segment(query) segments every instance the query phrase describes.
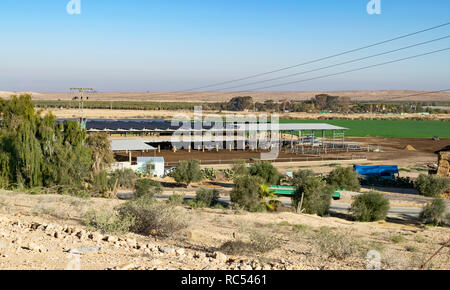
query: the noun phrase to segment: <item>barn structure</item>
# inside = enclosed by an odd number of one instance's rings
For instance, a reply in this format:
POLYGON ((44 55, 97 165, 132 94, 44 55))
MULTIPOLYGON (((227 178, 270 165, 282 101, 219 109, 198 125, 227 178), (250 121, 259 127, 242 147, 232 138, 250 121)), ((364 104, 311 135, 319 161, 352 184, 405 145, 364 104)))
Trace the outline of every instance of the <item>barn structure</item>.
POLYGON ((105 132, 111 136, 113 151, 118 152, 140 151, 145 152, 164 149, 177 150, 185 149, 192 150, 245 150, 270 149, 276 146, 290 148, 293 152, 306 154, 311 150, 317 151, 317 149, 326 151, 335 149, 358 148, 358 144, 345 142, 345 131, 348 129, 328 124, 291 123, 281 124, 259 123, 207 123, 191 122, 174 125, 172 122, 163 120, 88 120, 86 127, 88 133, 105 132), (173 138, 177 134, 179 138, 173 138))

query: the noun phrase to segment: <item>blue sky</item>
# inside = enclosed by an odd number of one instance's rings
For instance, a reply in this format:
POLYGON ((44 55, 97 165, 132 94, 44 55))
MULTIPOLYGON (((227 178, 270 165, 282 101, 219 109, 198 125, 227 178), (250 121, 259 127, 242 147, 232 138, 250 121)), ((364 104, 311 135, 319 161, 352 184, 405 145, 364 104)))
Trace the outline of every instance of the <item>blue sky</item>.
MULTIPOLYGON (((71 87, 93 87, 100 91, 169 91, 182 90, 251 75, 311 60, 445 23, 450 21, 450 0, 381 0, 382 15, 369 15, 366 10, 367 0, 111 0, 81 0, 81 15, 69 15, 66 11, 67 0, 0 0, 0 90, 15 91, 66 91, 71 87)), ((270 90, 348 90, 371 89, 409 89, 432 90, 447 89, 450 83, 450 50, 438 54, 368 70, 293 85, 276 87, 270 90)), ((303 71, 394 49, 444 36, 450 35, 450 25, 445 27, 416 36, 322 62, 268 76, 274 77, 303 71)), ((279 82, 287 82, 346 70, 439 49, 450 47, 450 38, 441 41, 396 53, 336 68, 287 79, 279 82)), ((263 80, 266 76, 252 80, 263 80)))

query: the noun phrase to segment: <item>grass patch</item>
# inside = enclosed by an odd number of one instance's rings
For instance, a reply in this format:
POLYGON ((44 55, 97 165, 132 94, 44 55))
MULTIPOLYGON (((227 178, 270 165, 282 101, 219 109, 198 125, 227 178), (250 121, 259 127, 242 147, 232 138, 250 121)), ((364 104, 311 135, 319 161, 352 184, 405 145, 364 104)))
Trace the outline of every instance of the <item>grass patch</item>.
MULTIPOLYGON (((448 130, 448 122, 436 121, 430 121, 400 120, 321 120, 321 123, 325 123, 343 127, 350 129, 344 134, 349 137, 373 137, 396 138, 431 138, 436 135, 440 136, 442 138, 450 138, 450 130, 448 130)), ((280 120, 281 123, 317 123, 317 120, 280 120)), ((322 137, 320 132, 316 132, 317 136, 315 137, 322 137)))
POLYGON ((389 238, 389 239, 392 243, 397 244, 402 243, 406 240, 405 239, 403 236, 399 235, 394 235, 389 238))
POLYGON ((311 228, 310 226, 301 224, 297 224, 293 226, 293 230, 297 233, 301 233, 309 231, 311 228))
POLYGON ((266 253, 272 251, 280 246, 280 243, 278 239, 270 234, 256 231, 251 231, 249 237, 249 241, 244 241, 240 239, 233 241, 227 241, 220 247, 220 251, 226 254, 231 255, 244 255, 261 254, 266 253))

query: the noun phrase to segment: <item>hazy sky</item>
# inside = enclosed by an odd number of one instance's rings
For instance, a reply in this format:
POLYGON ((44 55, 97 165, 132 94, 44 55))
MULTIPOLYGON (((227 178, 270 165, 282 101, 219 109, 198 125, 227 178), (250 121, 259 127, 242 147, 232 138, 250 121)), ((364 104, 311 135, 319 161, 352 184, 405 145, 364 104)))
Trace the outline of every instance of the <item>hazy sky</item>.
MULTIPOLYGON (((71 87, 92 87, 100 91, 167 91, 182 90, 272 70, 341 52, 448 22, 450 21, 450 0, 381 0, 382 15, 369 15, 365 7, 370 0, 81 0, 81 15, 69 15, 66 10, 67 0, 0 0, 0 90, 13 91, 66 91, 71 87)), ((438 90, 450 87, 450 50, 437 54, 363 71, 286 86, 275 87, 269 90, 325 90, 402 89, 438 90)), ((334 59, 251 80, 252 81, 308 70, 382 52, 449 35, 450 25, 436 30, 334 59)), ((438 42, 356 63, 273 82, 269 84, 299 80, 374 64, 434 50, 450 47, 450 38, 438 42)), ((249 89, 258 86, 242 87, 249 89)))

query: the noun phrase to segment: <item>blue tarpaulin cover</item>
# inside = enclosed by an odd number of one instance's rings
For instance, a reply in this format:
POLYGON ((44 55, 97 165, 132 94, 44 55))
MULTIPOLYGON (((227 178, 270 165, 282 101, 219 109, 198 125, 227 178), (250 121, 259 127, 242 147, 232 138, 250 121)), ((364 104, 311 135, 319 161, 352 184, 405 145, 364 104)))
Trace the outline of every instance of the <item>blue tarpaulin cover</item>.
POLYGON ((361 175, 369 177, 372 176, 391 176, 394 174, 398 174, 399 172, 398 166, 394 165, 390 165, 370 166, 366 166, 354 165, 354 169, 361 175))

